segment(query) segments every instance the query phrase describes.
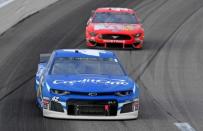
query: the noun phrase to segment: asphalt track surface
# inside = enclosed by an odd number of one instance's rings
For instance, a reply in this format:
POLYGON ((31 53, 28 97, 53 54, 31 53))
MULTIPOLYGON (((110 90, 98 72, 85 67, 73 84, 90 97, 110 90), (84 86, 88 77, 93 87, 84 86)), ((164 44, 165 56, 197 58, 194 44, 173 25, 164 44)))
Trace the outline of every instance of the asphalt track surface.
POLYGON ((197 131, 203 131, 203 40, 203 0, 60 0, 60 1, 37 13, 24 20, 9 30, 0 37, 0 130, 3 131, 95 131, 115 131, 178 131, 178 128, 173 124, 179 122, 187 122, 197 131), (114 50, 119 56, 125 68, 134 79, 139 83, 141 90, 141 103, 140 116, 138 120, 122 121, 104 121, 72 120, 59 120, 43 118, 34 101, 35 96, 33 87, 35 74, 40 53, 45 53, 50 52, 54 49, 65 48, 85 48, 84 34, 86 22, 92 9, 103 6, 128 7, 136 9, 143 21, 146 35, 144 49, 142 50, 114 50))

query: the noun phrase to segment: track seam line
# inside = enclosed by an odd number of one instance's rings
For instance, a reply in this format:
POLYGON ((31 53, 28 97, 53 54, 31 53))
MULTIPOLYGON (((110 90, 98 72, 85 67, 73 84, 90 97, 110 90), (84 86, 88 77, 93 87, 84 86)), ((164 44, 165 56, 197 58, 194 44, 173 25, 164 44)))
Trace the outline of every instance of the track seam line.
MULTIPOLYGON (((143 22, 144 21, 153 13, 157 10, 161 8, 164 4, 168 2, 168 0, 165 0, 164 2, 159 5, 157 5, 159 6, 155 8, 150 11, 150 13, 146 14, 147 15, 143 18, 143 22)), ((153 0, 152 4, 154 2, 153 0)))
POLYGON ((143 80, 138 79, 137 80, 147 92, 151 97, 152 98, 152 102, 157 105, 158 105, 158 107, 162 108, 163 111, 169 116, 173 118, 176 122, 181 123, 182 121, 177 118, 171 113, 165 109, 159 101, 155 98, 153 96, 145 85, 142 81, 143 80))
POLYGON ((149 91, 147 87, 148 86, 145 86, 141 79, 140 79, 143 74, 144 74, 146 70, 150 65, 159 53, 167 43, 178 30, 181 29, 182 25, 183 27, 185 23, 195 14, 203 7, 203 5, 201 6, 191 13, 191 15, 189 15, 189 16, 185 18, 184 22, 177 27, 177 29, 172 32, 170 36, 169 34, 169 36, 158 49, 154 54, 153 56, 152 54, 150 58, 149 56, 149 60, 146 65, 143 69, 136 77, 136 82, 137 80, 148 93, 152 98, 152 102, 153 102, 161 108, 162 108, 165 113, 169 116, 171 117, 179 123, 183 122, 177 118, 170 112, 162 106, 160 102, 154 97, 153 96, 149 91))
POLYGON ((0 102, 4 100, 5 98, 14 93, 19 89, 23 87, 23 85, 24 85, 28 82, 34 78, 34 76, 32 76, 30 77, 24 81, 15 88, 9 92, 5 94, 5 95, 0 98, 0 102))
MULTIPOLYGON (((146 16, 148 16, 149 17, 152 13, 153 12, 154 12, 158 9, 162 7, 168 0, 166 0, 156 8, 155 8, 152 10, 153 11, 148 14, 146 14, 146 15, 143 19, 144 22, 147 18, 146 16)), ((137 67, 139 68, 135 68, 131 71, 133 72, 128 74, 131 76, 136 72, 137 72, 137 69, 142 68, 140 67, 144 64, 139 64, 137 67)), ((155 1, 150 1, 149 5, 150 4, 154 2, 155 1)), ((152 57, 148 57, 147 60, 148 62, 148 58, 149 59, 152 57)), ((141 9, 141 8, 140 7, 140 9, 141 9)), ((130 52, 131 54, 131 51, 130 52)), ((152 52, 152 54, 153 54, 153 53, 152 52)), ((150 56, 151 56, 151 55, 150 54, 150 56)))
MULTIPOLYGON (((146 70, 151 64, 156 57, 162 49, 166 46, 168 42, 174 35, 175 34, 176 34, 178 30, 182 28, 182 25, 183 27, 185 23, 196 13, 200 10, 203 6, 200 6, 199 8, 194 11, 187 17, 182 21, 184 22, 180 24, 169 36, 160 46, 154 53, 153 52, 151 56, 150 54, 150 58, 149 56, 145 65, 145 62, 142 66, 141 64, 142 67, 144 64, 144 68, 140 72, 137 77, 138 79, 143 75, 146 70)), ((134 74, 136 70, 132 71, 133 72, 129 74, 132 75, 134 74)))

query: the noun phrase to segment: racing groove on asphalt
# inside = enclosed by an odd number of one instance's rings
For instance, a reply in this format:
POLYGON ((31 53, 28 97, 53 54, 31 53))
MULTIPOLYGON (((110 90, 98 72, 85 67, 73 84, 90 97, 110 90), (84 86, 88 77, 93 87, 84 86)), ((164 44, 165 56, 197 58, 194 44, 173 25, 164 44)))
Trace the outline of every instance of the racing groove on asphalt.
POLYGON ((53 5, 28 18, 9 30, 0 37, 0 80, 1 84, 0 89, 0 131, 46 130, 53 131, 58 130, 62 131, 69 130, 118 130, 159 131, 164 131, 179 130, 174 124, 176 122, 188 122, 195 130, 199 131, 203 130, 203 97, 202 93, 203 77, 203 46, 201 43, 203 40, 203 19, 202 17, 203 11, 202 7, 203 1, 199 0, 126 0, 124 3, 123 0, 102 0, 98 1, 92 0, 62 0, 53 5), (141 104, 140 117, 138 120, 124 121, 91 121, 69 120, 58 120, 42 118, 40 112, 36 107, 34 101, 35 94, 33 86, 34 82, 33 79, 40 53, 46 53, 59 48, 85 48, 84 41, 84 32, 86 22, 90 14, 91 10, 103 6, 117 6, 135 8, 144 22, 145 33, 146 33, 144 50, 118 50, 114 51, 119 55, 124 66, 131 76, 138 81, 141 87, 141 104))

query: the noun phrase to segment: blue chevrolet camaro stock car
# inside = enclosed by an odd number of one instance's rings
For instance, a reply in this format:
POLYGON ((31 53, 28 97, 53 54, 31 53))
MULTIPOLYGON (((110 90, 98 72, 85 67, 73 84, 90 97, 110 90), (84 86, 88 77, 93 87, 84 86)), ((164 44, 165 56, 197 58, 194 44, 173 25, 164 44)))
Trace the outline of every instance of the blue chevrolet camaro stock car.
POLYGON ((67 119, 100 119, 104 120, 123 119, 134 119, 138 118, 139 102, 139 88, 135 81, 129 77, 123 68, 117 56, 113 52, 100 50, 80 49, 60 49, 52 52, 52 54, 40 54, 40 62, 38 65, 38 70, 36 74, 35 89, 37 96, 37 104, 40 108, 44 117, 67 119))

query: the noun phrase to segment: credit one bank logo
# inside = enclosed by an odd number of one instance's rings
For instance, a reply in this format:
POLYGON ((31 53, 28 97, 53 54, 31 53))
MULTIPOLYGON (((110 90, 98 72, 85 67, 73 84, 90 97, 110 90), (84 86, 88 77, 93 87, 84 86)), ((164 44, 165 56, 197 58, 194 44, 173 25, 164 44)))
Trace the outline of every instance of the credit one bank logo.
POLYGON ((127 84, 129 83, 124 80, 117 79, 107 80, 90 79, 83 79, 81 80, 55 80, 54 79, 53 84, 59 85, 57 84, 64 84, 73 85, 77 83, 85 83, 83 84, 87 83, 98 84, 113 85, 129 85, 127 84))

